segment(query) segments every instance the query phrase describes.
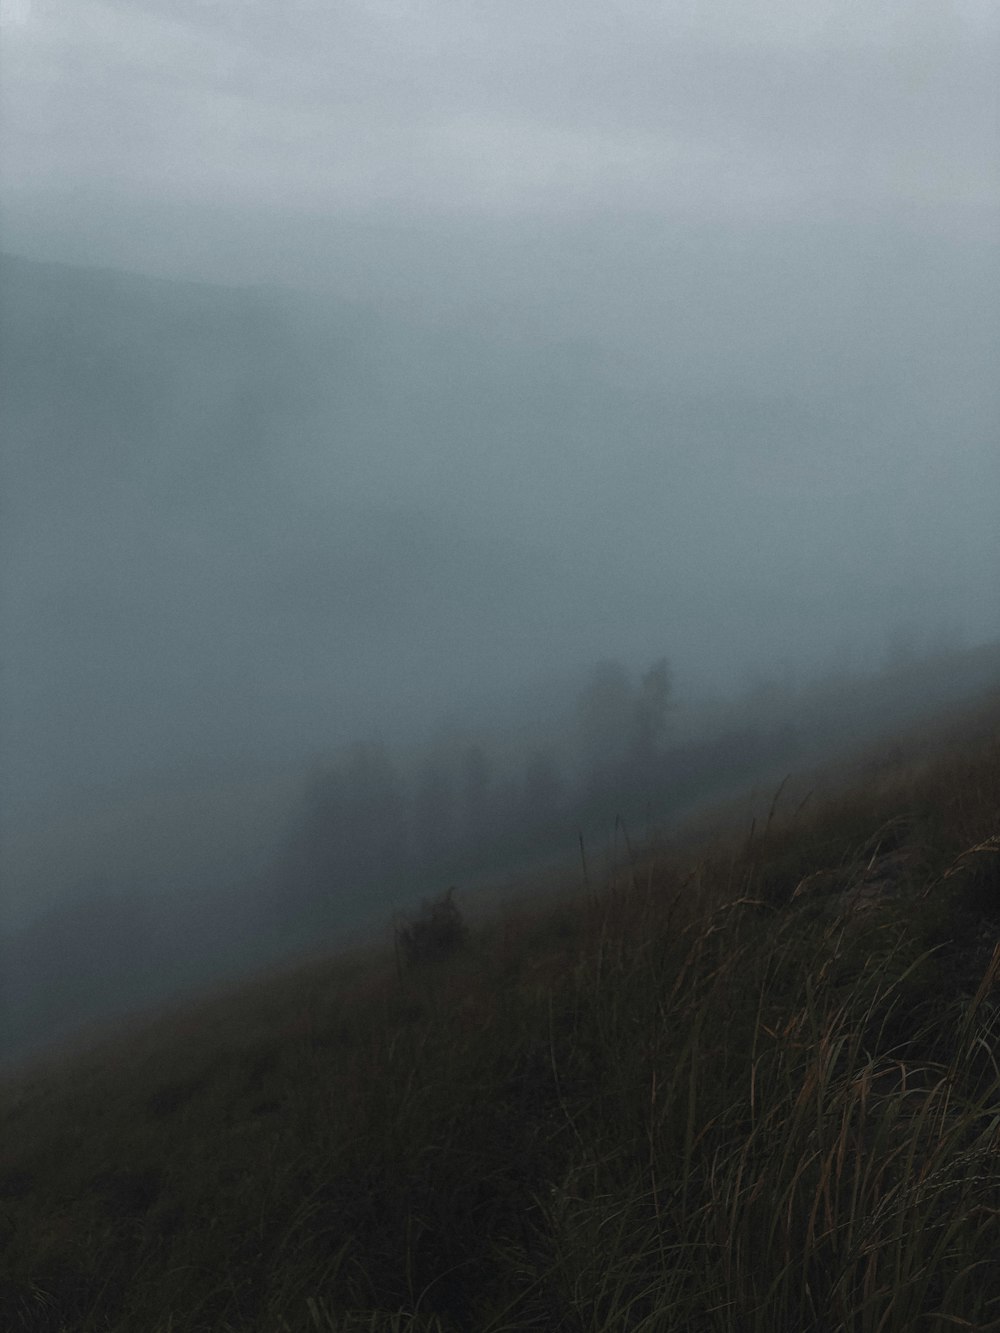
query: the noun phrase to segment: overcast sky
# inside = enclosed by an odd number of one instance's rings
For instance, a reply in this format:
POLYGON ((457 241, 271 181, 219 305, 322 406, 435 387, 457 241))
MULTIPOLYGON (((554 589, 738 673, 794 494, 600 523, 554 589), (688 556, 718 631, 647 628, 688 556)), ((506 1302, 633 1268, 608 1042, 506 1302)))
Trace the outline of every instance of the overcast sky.
POLYGON ((884 219, 982 235, 995 223, 998 194, 998 11, 992 0, 880 0, 832 3, 813 0, 503 0, 371 0, 264 3, 259 0, 3 0, 3 194, 8 249, 51 251, 177 273, 302 282, 315 262, 338 263, 338 228, 363 224, 425 232, 458 226, 573 225, 599 218, 653 217, 664 223, 773 224, 884 219))
POLYGON ((93 886, 193 900, 265 868, 286 838, 306 774, 354 742, 382 738, 403 762, 455 737, 481 738, 504 784, 542 746, 574 782, 574 703, 583 675, 602 659, 619 659, 635 676, 666 655, 676 680, 675 742, 705 696, 728 694, 742 723, 755 680, 801 685, 879 666, 901 650, 982 644, 1000 637, 1000 15, 997 0, 0 0, 0 929, 93 886))
POLYGON ((53 322, 39 294, 50 279, 23 273, 28 371, 8 511, 21 535, 10 566, 23 703, 11 791, 64 770, 88 781, 102 746, 109 778, 169 741, 236 752, 248 729, 313 737, 335 713, 342 731, 437 703, 492 671, 493 683, 620 654, 637 663, 668 652, 682 681, 739 682, 753 665, 831 661, 845 644, 875 660, 900 622, 983 640, 1000 631, 1000 466, 997 358, 1000 347, 1000 10, 993 0, 283 0, 0 0, 0 244, 15 255, 211 282, 292 287, 319 294, 316 349, 307 347, 310 315, 261 313, 257 355, 292 381, 287 410, 261 382, 245 385, 240 296, 193 301, 179 336, 167 316, 190 298, 135 286, 53 322), (51 404, 44 329, 59 326, 63 401, 51 404), (91 729, 70 754, 59 719, 89 712, 91 729), (115 401, 135 406, 114 454, 115 401), (345 328, 373 330, 345 354, 345 328), (90 377, 91 337, 105 361, 90 377), (175 573, 186 532, 190 569, 175 573))
MULTIPOLYGON (((755 488, 834 495, 899 483, 899 463, 928 505, 949 492, 954 506, 982 507, 997 476, 995 371, 1000 220, 1000 14, 993 0, 600 0, 340 0, 120 0, 3 0, 1 194, 4 248, 22 254, 184 277, 326 289, 384 314, 508 331, 525 346, 575 342, 582 366, 643 393, 710 394, 733 419, 732 439, 714 459, 708 439, 689 439, 714 470, 740 474, 734 505, 755 488), (750 399, 794 402, 783 446, 767 426, 768 456, 738 440, 738 418, 750 399)), ((580 429, 545 465, 531 441, 531 488, 515 442, 457 440, 447 432, 418 458, 368 440, 360 463, 374 493, 428 498, 464 513, 475 491, 489 490, 493 509, 557 531, 561 498, 571 524, 587 501, 617 518, 662 501, 663 487, 616 482, 619 453, 640 478, 649 471, 648 448, 580 429)), ((312 496, 329 457, 299 434, 283 442, 287 483, 312 496)), ((674 457, 671 491, 691 485, 689 512, 706 499, 674 457)))
MULTIPOLYGON (((553 430, 497 440, 461 400, 492 393, 464 367, 455 410, 414 447, 369 427, 349 469, 371 497, 431 505, 527 541, 545 535, 570 562, 611 563, 628 578, 683 553, 733 573, 744 560, 723 537, 740 529, 763 571, 828 567, 851 502, 860 540, 837 561, 894 540, 900 568, 922 542, 929 568, 953 557, 978 570, 981 588, 963 614, 978 615, 998 547, 985 536, 1000 471, 996 450, 1000 188, 1000 14, 993 0, 503 0, 288 0, 2 0, 2 245, 15 253, 173 276, 318 289, 386 316, 503 336, 552 388, 553 430), (634 421, 619 433, 580 420, 579 384, 590 377, 634 393, 634 421), (581 518, 591 522, 588 550, 577 550, 581 518), (630 539, 608 555, 624 523, 630 539), (759 507, 752 529, 734 522, 759 507), (684 398, 712 400, 706 415, 684 398), (667 442, 649 440, 653 419, 667 442)), ((346 482, 322 429, 287 431, 273 457, 283 484, 309 502, 346 482)))

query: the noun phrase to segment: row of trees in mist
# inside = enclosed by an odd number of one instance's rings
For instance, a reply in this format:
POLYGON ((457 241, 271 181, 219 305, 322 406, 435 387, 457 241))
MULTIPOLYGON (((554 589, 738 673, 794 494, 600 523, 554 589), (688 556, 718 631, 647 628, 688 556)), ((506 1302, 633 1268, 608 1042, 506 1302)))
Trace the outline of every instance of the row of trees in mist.
POLYGON ((641 839, 648 809, 658 818, 692 794, 692 782, 707 790, 720 766, 743 765, 760 750, 753 728, 730 729, 715 738, 681 743, 673 733, 673 680, 665 659, 635 678, 620 663, 604 662, 592 670, 575 696, 570 691, 548 720, 520 740, 502 730, 440 739, 408 759, 378 742, 359 742, 310 776, 270 867, 253 879, 204 892, 148 894, 139 887, 95 879, 47 910, 14 937, 0 934, 0 1008, 6 1009, 7 1029, 0 1032, 0 1059, 81 1023, 161 1000, 173 989, 209 976, 216 980, 359 925, 484 870, 510 870, 522 858, 572 853, 579 833, 601 839, 621 814, 641 839))
POLYGON ((868 738, 996 686, 1000 680, 1000 645, 891 663, 869 678, 830 673, 799 689, 787 681, 756 681, 742 695, 700 703, 676 701, 669 666, 662 660, 636 679, 617 662, 598 665, 579 689, 559 692, 541 722, 537 713, 523 725, 439 741, 408 760, 372 743, 355 745, 309 780, 272 865, 251 879, 161 893, 111 879, 84 882, 14 934, 0 936, 0 1059, 80 1023, 164 998, 182 985, 239 974, 285 952, 334 938, 339 930, 385 918, 389 905, 406 906, 484 869, 512 871, 519 856, 573 853, 578 833, 602 846, 619 813, 638 843, 646 832, 648 818, 669 823, 684 807, 779 775, 808 758, 826 756, 853 739, 868 738))
POLYGON ((454 739, 434 745, 408 765, 396 761, 382 742, 357 743, 337 762, 314 772, 286 843, 280 878, 283 910, 335 919, 344 900, 366 886, 385 885, 394 895, 436 878, 453 877, 505 864, 518 857, 569 849, 578 833, 606 829, 618 815, 644 823, 650 812, 657 817, 692 792, 692 783, 723 765, 744 769, 758 757, 759 746, 752 732, 733 733, 700 747, 671 745, 670 720, 673 703, 673 676, 667 659, 658 660, 636 679, 620 662, 604 661, 592 670, 552 741, 543 746, 528 746, 521 755, 496 755, 483 739, 454 739))
POLYGON ((288 834, 273 908, 282 916, 337 922, 346 903, 365 901, 377 908, 379 896, 365 898, 365 891, 382 885, 397 902, 427 887, 484 870, 509 867, 523 857, 569 852, 580 833, 603 841, 619 815, 639 841, 650 828, 688 806, 814 753, 829 753, 844 744, 978 688, 996 675, 995 652, 958 655, 893 656, 867 679, 829 670, 803 689, 765 680, 692 722, 691 710, 675 709, 674 673, 664 657, 636 676, 618 661, 602 661, 590 671, 576 695, 560 701, 533 740, 511 745, 502 735, 453 737, 427 747, 416 759, 400 760, 379 742, 358 743, 312 776, 288 834))

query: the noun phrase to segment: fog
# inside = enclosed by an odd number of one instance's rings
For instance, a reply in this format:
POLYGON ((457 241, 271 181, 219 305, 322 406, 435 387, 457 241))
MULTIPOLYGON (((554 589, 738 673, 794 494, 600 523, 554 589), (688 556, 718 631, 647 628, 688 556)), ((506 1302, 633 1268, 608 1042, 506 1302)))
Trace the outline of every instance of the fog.
MULTIPOLYGON (((412 849, 389 864, 400 902, 443 868, 479 870, 571 838, 592 764, 571 736, 597 663, 620 663, 625 729, 641 715, 644 673, 668 659, 672 702, 659 747, 722 731, 776 689, 788 705, 760 725, 833 736, 832 713, 788 702, 823 682, 934 657, 940 671, 899 687, 911 707, 983 681, 993 667, 944 668, 944 650, 973 650, 1000 637, 1000 302, 997 11, 984 1, 869 4, 532 3, 531 7, 371 0, 342 5, 10 0, 0 16, 2 470, 2 851, 6 929, 19 932, 74 897, 176 903, 272 878, 309 875, 288 853, 311 797, 359 743, 392 757, 412 849), (427 830, 476 745, 489 750, 504 816, 468 864, 429 850, 427 830), (511 833, 528 791, 563 818, 520 840, 511 833)), ((324 862, 331 901, 383 910, 350 858, 324 862)), ((718 768, 738 770, 732 745, 717 750, 718 768)), ((761 741, 760 763, 789 758, 761 741)))

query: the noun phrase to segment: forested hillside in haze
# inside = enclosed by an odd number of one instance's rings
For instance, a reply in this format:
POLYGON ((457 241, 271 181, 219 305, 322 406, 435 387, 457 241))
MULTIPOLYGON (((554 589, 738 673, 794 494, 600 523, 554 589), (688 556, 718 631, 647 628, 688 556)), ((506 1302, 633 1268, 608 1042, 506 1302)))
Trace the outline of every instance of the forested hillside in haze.
POLYGON ((998 1129, 1000 542, 1000 122, 997 117, 998 9, 986 0, 716 0, 270 4, 252 0, 0 0, 0 1329, 39 1333, 898 1333, 1000 1329, 998 1129))

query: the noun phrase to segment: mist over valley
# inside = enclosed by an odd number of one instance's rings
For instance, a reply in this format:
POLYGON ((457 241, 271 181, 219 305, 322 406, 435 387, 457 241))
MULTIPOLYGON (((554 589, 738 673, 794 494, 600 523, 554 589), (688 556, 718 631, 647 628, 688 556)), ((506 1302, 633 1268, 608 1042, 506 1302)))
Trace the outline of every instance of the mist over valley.
POLYGON ((187 953, 237 969, 298 938, 372 921, 454 878, 464 883, 604 841, 619 816, 644 830, 671 826, 690 807, 971 696, 990 682, 1000 621, 997 189, 990 15, 970 2, 955 19, 767 6, 753 38, 736 19, 589 6, 570 32, 557 2, 504 18, 433 5, 423 17, 375 4, 243 21, 227 8, 20 3, 6 8, 0 310, 2 520, 1 927, 16 957, 26 986, 69 1015, 73 943, 93 920, 95 977, 117 916, 138 977, 108 988, 170 990, 187 953))

